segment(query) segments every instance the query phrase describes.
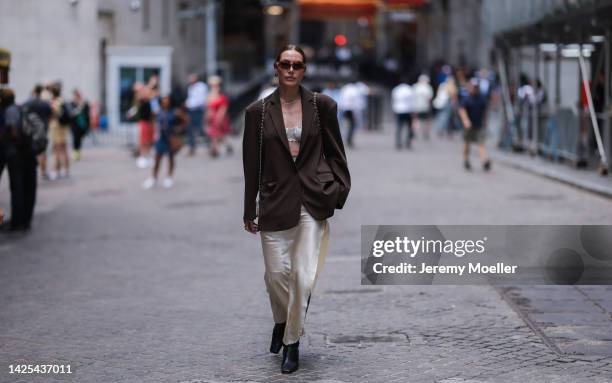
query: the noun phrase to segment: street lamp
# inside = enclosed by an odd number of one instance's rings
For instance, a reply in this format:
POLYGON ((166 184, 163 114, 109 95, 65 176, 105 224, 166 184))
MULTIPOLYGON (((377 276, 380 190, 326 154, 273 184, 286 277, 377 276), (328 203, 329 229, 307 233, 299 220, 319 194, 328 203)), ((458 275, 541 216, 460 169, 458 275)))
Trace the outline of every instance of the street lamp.
POLYGON ((268 7, 267 6, 266 12, 268 15, 273 16, 279 16, 283 14, 284 13, 284 9, 282 6, 278 5, 272 5, 268 7))

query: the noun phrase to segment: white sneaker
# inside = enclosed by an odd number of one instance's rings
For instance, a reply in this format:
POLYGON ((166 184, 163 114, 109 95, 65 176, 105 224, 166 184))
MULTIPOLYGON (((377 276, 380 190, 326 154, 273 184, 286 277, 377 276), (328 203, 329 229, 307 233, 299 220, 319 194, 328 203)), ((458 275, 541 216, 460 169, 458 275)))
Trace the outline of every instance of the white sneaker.
POLYGON ((174 183, 172 178, 165 178, 163 182, 163 187, 166 188, 172 188, 174 183))
POLYGON ((156 184, 156 180, 153 178, 148 178, 143 182, 142 187, 145 189, 149 189, 153 188, 156 184))
POLYGON ((55 172, 50 172, 49 175, 49 179, 50 181, 54 181, 58 179, 58 174, 55 172))
POLYGON ((142 156, 138 157, 138 158, 136 162, 138 168, 143 169, 147 168, 149 166, 149 162, 147 158, 142 156))

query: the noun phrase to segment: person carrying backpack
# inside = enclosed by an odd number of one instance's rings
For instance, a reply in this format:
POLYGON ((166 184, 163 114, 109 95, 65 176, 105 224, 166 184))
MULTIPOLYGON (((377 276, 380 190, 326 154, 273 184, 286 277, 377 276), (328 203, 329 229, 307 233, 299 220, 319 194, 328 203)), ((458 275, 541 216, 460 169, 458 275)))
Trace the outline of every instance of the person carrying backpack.
POLYGON ((23 110, 15 104, 15 97, 12 90, 4 88, 0 96, 0 101, 4 121, 0 140, 2 149, 0 156, 0 175, 6 165, 8 169, 11 197, 11 219, 5 228, 9 231, 20 231, 30 229, 36 190, 36 160, 35 155, 31 149, 31 141, 23 133, 23 110))

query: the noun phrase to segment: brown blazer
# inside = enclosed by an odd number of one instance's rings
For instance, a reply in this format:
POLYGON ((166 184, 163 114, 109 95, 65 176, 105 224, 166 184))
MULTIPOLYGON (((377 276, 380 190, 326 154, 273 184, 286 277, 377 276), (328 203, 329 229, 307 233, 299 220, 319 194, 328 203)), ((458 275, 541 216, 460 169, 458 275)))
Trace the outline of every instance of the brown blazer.
MULTIPOLYGON (((279 231, 294 227, 299 223, 301 204, 316 220, 322 220, 332 216, 336 208, 341 209, 346 201, 350 188, 350 176, 338 123, 336 102, 326 95, 317 94, 317 102, 321 130, 317 127, 314 104, 313 93, 301 86, 302 118, 302 132, 299 153, 294 163, 291 155, 284 125, 278 89, 265 99, 265 108, 262 157, 262 182, 259 207, 259 229, 265 231, 279 231)), ((251 220, 256 219, 256 198, 258 190, 259 162, 259 131, 261 122, 262 102, 258 100, 246 108, 243 142, 243 163, 245 182, 244 205, 244 219, 251 220)))

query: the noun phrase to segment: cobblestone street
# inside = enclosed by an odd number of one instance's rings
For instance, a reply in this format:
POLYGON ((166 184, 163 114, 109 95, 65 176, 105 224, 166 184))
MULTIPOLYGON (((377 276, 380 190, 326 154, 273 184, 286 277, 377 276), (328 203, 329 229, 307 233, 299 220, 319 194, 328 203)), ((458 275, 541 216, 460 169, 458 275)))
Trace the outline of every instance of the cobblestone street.
MULTIPOLYGON (((0 236, 0 382, 174 382, 178 383, 223 382, 392 382, 481 383, 490 382, 551 383, 612 382, 612 291, 606 286, 579 288, 570 286, 505 289, 488 286, 360 286, 360 225, 393 224, 573 224, 612 224, 612 200, 496 163, 489 174, 482 172, 475 157, 471 174, 462 169, 460 140, 415 140, 412 151, 394 151, 391 127, 383 133, 357 133, 356 149, 347 153, 353 186, 346 205, 330 220, 331 236, 328 259, 313 296, 300 349, 300 370, 290 376, 280 374, 280 356, 267 352, 273 323, 263 278, 264 266, 258 237, 244 233, 242 219, 243 184, 240 152, 213 161, 200 152, 194 157, 179 156, 176 183, 173 189, 142 190, 141 184, 149 172, 137 169, 125 150, 111 147, 87 148, 82 161, 74 165, 70 180, 41 183, 33 230, 28 234, 0 236), (71 363, 73 375, 8 375, 9 364, 71 363), (583 332, 554 322, 571 311, 583 332)), ((9 208, 6 176, 1 179, 0 207, 9 208)))

